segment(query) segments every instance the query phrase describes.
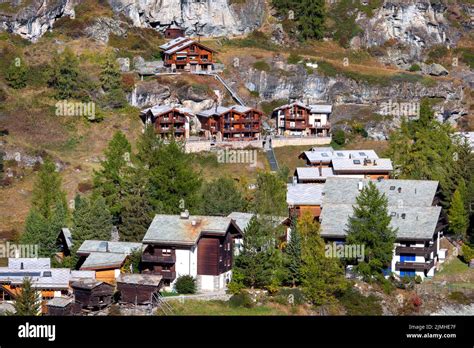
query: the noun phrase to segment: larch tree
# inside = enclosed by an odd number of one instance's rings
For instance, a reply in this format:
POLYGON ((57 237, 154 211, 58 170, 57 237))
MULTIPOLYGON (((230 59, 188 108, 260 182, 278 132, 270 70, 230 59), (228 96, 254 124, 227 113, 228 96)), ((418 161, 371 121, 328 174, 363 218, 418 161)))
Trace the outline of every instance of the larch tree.
POLYGON ((40 298, 36 290, 32 287, 32 283, 31 278, 25 277, 22 283, 21 290, 15 299, 13 307, 14 305, 15 312, 9 314, 16 316, 37 316, 40 314, 41 306, 40 298))
POLYGON ((221 178, 203 184, 202 193, 202 214, 207 215, 211 215, 226 216, 232 212, 240 212, 244 210, 246 205, 241 193, 234 180, 230 178, 219 177, 221 178))
POLYGON ((465 238, 466 236, 467 229, 469 225, 469 217, 466 211, 464 201, 459 188, 454 192, 450 206, 448 214, 449 228, 450 232, 454 234, 460 238, 465 238))

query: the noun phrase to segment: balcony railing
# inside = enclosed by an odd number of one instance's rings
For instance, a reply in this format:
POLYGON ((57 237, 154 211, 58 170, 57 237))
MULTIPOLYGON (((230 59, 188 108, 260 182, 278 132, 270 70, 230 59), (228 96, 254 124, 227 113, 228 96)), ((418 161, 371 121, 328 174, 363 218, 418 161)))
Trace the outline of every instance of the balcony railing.
POLYGON ((436 244, 434 244, 428 247, 417 247, 397 246, 395 250, 396 255, 405 254, 413 254, 417 256, 423 256, 428 257, 431 253, 436 251, 436 244))
POLYGON ((433 267, 434 267, 434 260, 430 260, 432 261, 424 262, 396 262, 395 267, 396 270, 405 269, 412 269, 416 271, 420 271, 429 270, 433 267))
POLYGON ((165 263, 175 263, 176 261, 176 255, 158 255, 146 254, 146 253, 142 255, 142 261, 145 262, 165 263))
POLYGON ((174 280, 176 277, 176 272, 174 271, 161 270, 163 271, 157 273, 163 277, 163 279, 170 280, 174 280))

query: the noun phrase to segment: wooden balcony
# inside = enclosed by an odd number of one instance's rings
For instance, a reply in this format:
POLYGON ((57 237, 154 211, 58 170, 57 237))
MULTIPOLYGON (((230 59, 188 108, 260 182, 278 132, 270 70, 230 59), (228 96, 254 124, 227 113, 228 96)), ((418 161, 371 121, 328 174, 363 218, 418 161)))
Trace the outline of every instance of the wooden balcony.
POLYGON ((245 133, 260 132, 260 128, 252 127, 254 128, 248 128, 230 129, 224 129, 224 133, 245 133))
POLYGON ((157 273, 163 277, 163 279, 167 280, 171 280, 171 281, 175 279, 176 277, 176 272, 174 271, 161 270, 163 271, 157 273))
POLYGON ((434 265, 434 260, 430 260, 432 261, 424 262, 396 262, 395 267, 395 268, 398 272, 401 269, 405 269, 419 271, 423 271, 431 269, 434 265))
POLYGON ((405 254, 413 254, 417 256, 420 256, 429 257, 431 253, 436 251, 436 244, 434 244, 428 247, 415 247, 397 246, 395 250, 396 255, 405 254))
POLYGON ((168 263, 171 264, 176 262, 176 255, 156 255, 144 253, 142 256, 142 262, 164 263, 168 263))

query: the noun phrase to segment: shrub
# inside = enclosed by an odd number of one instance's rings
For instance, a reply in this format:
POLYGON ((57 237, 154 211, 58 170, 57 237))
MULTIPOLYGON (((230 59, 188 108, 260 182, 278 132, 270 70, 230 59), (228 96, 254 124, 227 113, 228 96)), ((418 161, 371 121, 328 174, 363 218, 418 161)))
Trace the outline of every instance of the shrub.
POLYGON ((253 65, 254 68, 261 71, 270 71, 270 68, 269 64, 264 61, 256 61, 253 65))
POLYGON ((241 292, 233 295, 229 300, 229 305, 232 307, 240 307, 251 308, 255 305, 254 304, 250 296, 247 292, 243 291, 241 292))
POLYGON ((413 72, 420 71, 421 69, 421 67, 417 64, 413 64, 409 69, 409 71, 413 72))
POLYGON ((287 61, 288 64, 298 64, 302 59, 302 57, 297 54, 293 53, 291 53, 288 58, 287 61))
POLYGON ((348 315, 382 315, 382 309, 379 298, 372 294, 366 297, 354 288, 350 288, 340 297, 339 301, 345 308, 348 315))
POLYGON ((346 138, 345 133, 342 129, 338 129, 333 133, 332 138, 332 139, 336 144, 341 146, 345 144, 346 138))
POLYGON ((303 292, 298 288, 283 288, 278 291, 274 299, 279 303, 284 304, 301 305, 307 302, 303 292))
POLYGON ((177 278, 175 285, 175 290, 180 294, 194 294, 196 291, 196 280, 192 276, 186 275, 184 275, 177 278))
POLYGON ((451 293, 450 293, 448 297, 453 301, 460 304, 467 305, 471 303, 471 300, 462 292, 456 291, 451 293))

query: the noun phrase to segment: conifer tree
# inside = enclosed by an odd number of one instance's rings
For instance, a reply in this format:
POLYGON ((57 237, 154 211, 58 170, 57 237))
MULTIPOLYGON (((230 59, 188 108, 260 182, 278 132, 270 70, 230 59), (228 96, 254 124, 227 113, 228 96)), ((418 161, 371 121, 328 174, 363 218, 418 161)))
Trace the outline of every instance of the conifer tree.
POLYGON ((74 241, 74 248, 77 250, 84 240, 102 240, 109 241, 111 237, 111 231, 113 226, 112 221, 112 216, 105 202, 104 198, 100 197, 95 198, 82 198, 80 206, 73 212, 73 218, 72 237, 74 241))
POLYGON ((263 216, 283 216, 287 213, 286 196, 286 183, 281 176, 266 172, 258 173, 257 180, 257 188, 255 193, 254 204, 253 208, 255 212, 263 216))
POLYGON ((79 65, 79 61, 70 48, 66 48, 63 53, 59 56, 54 57, 52 65, 52 73, 48 84, 56 90, 56 97, 59 99, 63 99, 74 98, 78 96, 78 91, 80 86, 79 77, 80 73, 79 65))
POLYGON ((297 221, 296 216, 292 216, 292 222, 290 239, 285 250, 287 257, 287 262, 286 266, 288 270, 288 274, 290 283, 293 287, 299 284, 301 280, 301 267, 302 263, 301 248, 301 237, 297 225, 297 221))
POLYGON ((468 215, 466 211, 462 195, 459 188, 454 192, 448 213, 449 227, 450 232, 461 238, 464 238, 469 224, 468 215))
POLYGON ((349 218, 347 226, 347 234, 346 243, 351 244, 364 245, 365 254, 364 260, 355 267, 358 272, 368 279, 381 274, 383 269, 389 266, 392 258, 393 244, 396 238, 396 231, 390 226, 391 218, 388 212, 388 201, 384 194, 380 193, 374 183, 370 182, 362 190, 356 200, 356 204, 353 208, 353 215, 349 218))
POLYGON ((117 222, 121 221, 120 215, 123 208, 123 203, 122 201, 124 189, 124 180, 127 169, 130 165, 131 155, 131 145, 123 133, 119 131, 114 134, 105 151, 105 160, 101 162, 102 167, 99 171, 94 173, 94 193, 99 195, 105 198, 106 203, 117 222))
POLYGON ((14 305, 15 313, 11 313, 11 315, 20 316, 35 316, 39 315, 41 307, 40 299, 38 294, 34 288, 33 290, 31 279, 26 277, 23 280, 20 292, 15 299, 14 305))
POLYGON ((298 7, 298 28, 301 36, 304 40, 311 39, 322 39, 324 34, 325 8, 325 0, 301 0, 301 1, 298 7))
POLYGON ((125 94, 122 88, 122 83, 121 85, 122 78, 120 70, 117 62, 116 61, 115 57, 112 53, 108 53, 106 57, 104 64, 102 66, 102 70, 100 76, 101 84, 102 88, 106 94, 106 104, 113 108, 119 108, 124 106, 126 101, 125 98, 125 94))
POLYGON ((345 280, 344 271, 339 260, 335 258, 327 257, 325 253, 325 243, 319 233, 320 228, 319 223, 315 222, 311 213, 305 212, 298 221, 297 225, 297 229, 301 235, 301 250, 302 264, 300 269, 301 275, 301 280, 304 292, 309 301, 316 305, 321 305, 330 303, 334 301, 336 296, 344 291, 348 285, 345 280))
POLYGON ((226 216, 233 212, 238 212, 243 211, 245 207, 245 203, 241 193, 238 188, 233 179, 221 177, 203 185, 202 194, 203 198, 202 207, 202 213, 205 215, 209 215, 226 216))

